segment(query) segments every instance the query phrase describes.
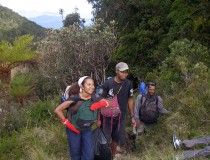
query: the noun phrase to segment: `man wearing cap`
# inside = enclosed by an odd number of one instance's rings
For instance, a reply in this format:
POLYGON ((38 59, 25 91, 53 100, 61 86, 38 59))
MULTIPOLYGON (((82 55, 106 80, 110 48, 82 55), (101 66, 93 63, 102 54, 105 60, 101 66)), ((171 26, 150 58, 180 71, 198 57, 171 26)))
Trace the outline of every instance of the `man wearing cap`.
POLYGON ((118 145, 122 147, 125 143, 125 139, 126 135, 125 130, 125 119, 127 107, 129 108, 131 119, 132 124, 136 126, 136 123, 134 119, 134 109, 133 104, 134 106, 133 97, 133 86, 131 81, 127 79, 128 74, 128 70, 129 68, 127 64, 123 62, 121 62, 116 65, 115 73, 116 71, 116 76, 107 80, 106 81, 102 87, 99 93, 102 97, 107 98, 107 97, 112 98, 116 97, 117 96, 119 107, 121 112, 119 116, 112 118, 101 115, 97 122, 97 127, 101 126, 102 129, 109 143, 110 141, 111 143, 111 150, 113 159, 116 153, 116 149, 118 145))

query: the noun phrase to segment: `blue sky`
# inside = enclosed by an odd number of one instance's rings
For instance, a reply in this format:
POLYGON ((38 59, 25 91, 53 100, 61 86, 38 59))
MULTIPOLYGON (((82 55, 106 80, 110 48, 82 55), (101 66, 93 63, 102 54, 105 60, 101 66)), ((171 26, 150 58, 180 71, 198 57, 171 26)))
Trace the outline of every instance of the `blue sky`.
POLYGON ((80 13, 80 16, 81 18, 90 19, 92 18, 92 13, 91 15, 92 8, 91 4, 87 4, 89 3, 85 0, 0 0, 0 4, 5 7, 7 7, 18 13, 22 16, 23 16, 27 18, 31 18, 36 17, 40 15, 47 15, 60 16, 59 14, 59 10, 60 8, 64 9, 64 16, 71 13, 75 11, 75 8, 78 8, 78 13, 80 13))

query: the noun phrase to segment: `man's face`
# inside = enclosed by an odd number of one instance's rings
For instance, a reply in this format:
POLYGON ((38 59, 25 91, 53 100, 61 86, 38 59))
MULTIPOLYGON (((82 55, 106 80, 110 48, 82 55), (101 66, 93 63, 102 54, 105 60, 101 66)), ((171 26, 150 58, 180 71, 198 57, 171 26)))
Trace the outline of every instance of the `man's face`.
POLYGON ((156 89, 155 86, 150 85, 148 89, 148 93, 151 95, 153 95, 154 94, 156 89))
POLYGON ((128 70, 122 71, 116 70, 116 73, 118 77, 122 80, 125 80, 127 78, 128 74, 128 70))

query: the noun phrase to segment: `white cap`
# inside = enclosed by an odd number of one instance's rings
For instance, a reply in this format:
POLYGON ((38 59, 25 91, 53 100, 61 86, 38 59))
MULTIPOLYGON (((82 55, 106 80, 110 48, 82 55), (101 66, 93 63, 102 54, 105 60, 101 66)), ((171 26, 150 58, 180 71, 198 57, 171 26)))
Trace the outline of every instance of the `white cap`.
POLYGON ((123 71, 128 70, 129 69, 128 65, 124 62, 121 62, 116 65, 116 70, 123 71))
POLYGON ((82 82, 83 82, 85 78, 90 77, 88 76, 84 76, 80 78, 79 77, 78 84, 80 88, 80 92, 82 92, 82 87, 81 89, 82 82))

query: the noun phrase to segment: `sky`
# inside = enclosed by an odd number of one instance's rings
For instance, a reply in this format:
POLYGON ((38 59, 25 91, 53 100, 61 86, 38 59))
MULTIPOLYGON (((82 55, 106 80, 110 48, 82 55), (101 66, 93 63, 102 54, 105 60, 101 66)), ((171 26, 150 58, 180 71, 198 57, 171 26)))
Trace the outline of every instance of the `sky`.
POLYGON ((69 14, 75 11, 75 8, 79 8, 77 12, 81 14, 80 15, 81 18, 90 19, 92 18, 92 13, 91 15, 92 8, 91 4, 88 4, 87 0, 0 0, 0 4, 5 7, 9 8, 23 16, 27 18, 31 18, 36 17, 42 15, 47 15, 60 16, 59 14, 59 10, 61 7, 64 11, 64 17, 68 14, 69 14))

